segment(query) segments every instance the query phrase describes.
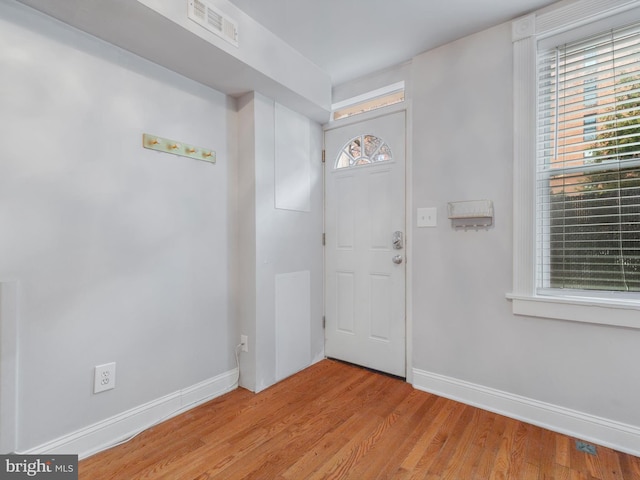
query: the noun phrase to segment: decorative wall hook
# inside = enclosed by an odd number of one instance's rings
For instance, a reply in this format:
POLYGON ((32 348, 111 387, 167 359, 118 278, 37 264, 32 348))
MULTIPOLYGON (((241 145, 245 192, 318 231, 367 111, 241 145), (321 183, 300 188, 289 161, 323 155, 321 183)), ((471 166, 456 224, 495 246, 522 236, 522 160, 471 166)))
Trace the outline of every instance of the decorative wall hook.
POLYGON ((191 145, 180 143, 174 140, 167 139, 144 133, 143 136, 143 147, 149 149, 200 160, 212 163, 216 163, 216 156, 215 151, 191 145))

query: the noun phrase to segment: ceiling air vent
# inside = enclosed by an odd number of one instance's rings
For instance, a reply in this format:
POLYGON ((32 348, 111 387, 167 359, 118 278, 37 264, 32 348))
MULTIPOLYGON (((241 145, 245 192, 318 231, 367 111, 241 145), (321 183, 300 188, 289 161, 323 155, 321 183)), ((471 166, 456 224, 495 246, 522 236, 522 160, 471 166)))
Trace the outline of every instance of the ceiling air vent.
POLYGON ((238 45, 238 26, 236 22, 224 14, 208 2, 201 0, 188 0, 188 18, 237 47, 238 45))

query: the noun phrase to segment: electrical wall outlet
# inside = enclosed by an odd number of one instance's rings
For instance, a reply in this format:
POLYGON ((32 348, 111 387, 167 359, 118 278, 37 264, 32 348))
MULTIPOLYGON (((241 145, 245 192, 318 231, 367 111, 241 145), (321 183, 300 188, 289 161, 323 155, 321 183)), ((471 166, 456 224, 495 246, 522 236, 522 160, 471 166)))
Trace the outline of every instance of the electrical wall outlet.
POLYGON ((115 388, 116 374, 116 362, 96 366, 94 372, 94 394, 98 393, 115 388))
POLYGON ((248 336, 246 335, 241 335, 240 342, 242 346, 241 351, 246 352, 248 352, 248 336))

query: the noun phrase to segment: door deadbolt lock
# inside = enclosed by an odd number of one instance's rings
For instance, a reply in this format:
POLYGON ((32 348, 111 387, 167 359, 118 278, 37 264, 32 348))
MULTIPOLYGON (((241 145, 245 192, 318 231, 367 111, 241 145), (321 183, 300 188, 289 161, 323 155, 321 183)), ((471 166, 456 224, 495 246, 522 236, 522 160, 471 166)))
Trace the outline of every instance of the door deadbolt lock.
POLYGON ((394 250, 395 249, 402 249, 404 245, 403 244, 403 235, 402 231, 395 231, 392 236, 392 241, 394 250))

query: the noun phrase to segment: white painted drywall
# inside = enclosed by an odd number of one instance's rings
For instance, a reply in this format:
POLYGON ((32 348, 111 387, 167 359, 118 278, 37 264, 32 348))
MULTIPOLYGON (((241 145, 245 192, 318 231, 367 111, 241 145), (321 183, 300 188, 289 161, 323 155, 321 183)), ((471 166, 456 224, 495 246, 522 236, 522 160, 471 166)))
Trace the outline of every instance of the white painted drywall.
POLYGON ((640 369, 639 330, 515 316, 505 295, 511 288, 512 242, 512 90, 512 49, 510 24, 504 24, 423 54, 413 59, 413 206, 437 205, 440 221, 435 229, 413 229, 413 367, 419 369, 631 425, 640 426, 640 369), (446 219, 446 203, 450 201, 492 199, 495 207, 495 226, 487 230, 453 230, 446 219))
POLYGON ((293 210, 303 212, 311 212, 311 174, 310 141, 311 133, 307 119, 276 103, 274 114, 274 121, 276 126, 275 135, 274 173, 275 205, 277 209, 293 210))
POLYGON ((309 270, 295 272, 276 274, 275 279, 275 304, 276 368, 276 381, 281 380, 309 366, 311 359, 311 274, 309 270))
POLYGON ((229 144, 235 144, 235 103, 224 95, 71 28, 15 2, 0 2, 0 141, 4 145, 0 161, 0 277, 20 281, 20 321, 17 449, 22 451, 235 368, 233 349, 238 330, 230 317, 228 183, 229 144), (141 148, 143 131, 216 150, 218 162, 214 165, 141 148), (112 361, 117 363, 117 388, 97 395, 92 394, 93 366, 112 361))
MULTIPOLYGON (((274 101, 257 93, 254 98, 256 126, 255 133, 255 190, 256 200, 255 207, 256 229, 256 270, 255 274, 256 290, 256 314, 255 318, 256 332, 256 368, 255 391, 258 392, 275 383, 276 346, 275 331, 275 274, 282 267, 278 264, 281 257, 269 255, 270 248, 275 246, 270 240, 270 233, 278 227, 273 222, 275 199, 274 176, 275 154, 275 128, 274 101)), ((283 233, 290 234, 288 230, 273 233, 273 238, 281 238, 283 233)))
POLYGON ((238 46, 232 45, 187 17, 187 1, 145 0, 117 0, 88 3, 84 0, 19 0, 19 1, 91 34, 229 95, 238 96, 255 90, 275 99, 293 109, 319 121, 326 121, 329 116, 331 96, 331 81, 328 74, 227 0, 216 0, 211 3, 238 24, 238 46))
MULTIPOLYGON (((322 170, 321 157, 322 131, 319 125, 257 93, 251 93, 241 98, 239 103, 240 139, 239 215, 243 226, 239 241, 242 270, 240 299, 246 304, 241 315, 241 327, 249 336, 250 351, 241 355, 241 385, 253 391, 260 391, 279 380, 276 371, 277 358, 276 347, 288 350, 294 342, 308 342, 312 362, 322 358, 324 351, 324 333, 321 319, 323 308, 322 248, 321 244, 322 224, 322 170), (278 343, 276 337, 276 279, 278 275, 302 271, 310 271, 310 286, 308 330, 310 337, 302 339, 294 335, 283 334, 278 343), (309 189, 310 211, 298 211, 276 208, 275 190, 276 138, 281 142, 288 139, 295 146, 288 150, 302 152, 298 161, 308 162, 310 187, 304 185, 303 190, 309 189), (288 129, 293 121, 303 126, 308 133, 301 138, 295 134, 301 129, 288 129)), ((281 364, 282 372, 292 372, 300 369, 281 364)))
MULTIPOLYGON (((290 100, 295 105, 293 99, 297 97, 326 111, 330 110, 331 95, 330 91, 331 83, 329 75, 314 64, 300 53, 233 4, 227 0, 215 0, 212 4, 238 23, 239 38, 237 48, 187 18, 185 2, 167 2, 163 0, 136 0, 170 20, 241 61, 246 75, 250 69, 254 69, 281 86, 288 88, 290 92, 288 96, 283 92, 281 101, 290 100)), ((205 59, 193 58, 191 62, 207 64, 205 59)), ((236 80, 242 81, 241 74, 236 80)), ((265 91, 268 85, 265 81, 265 91)), ((258 84, 255 90, 259 90, 258 84)))
POLYGON ((17 390, 18 368, 18 349, 17 340, 19 335, 18 322, 19 285, 17 281, 4 280, 0 279, 0 407, 0 454, 15 452, 17 436, 17 390))
MULTIPOLYGON (((237 285, 237 293, 235 301, 238 315, 239 327, 239 334, 248 336, 248 351, 239 354, 240 373, 239 384, 248 390, 255 391, 256 365, 256 280, 256 194, 255 185, 256 181, 255 160, 255 128, 256 120, 254 110, 254 93, 244 95, 238 102, 238 147, 237 208, 235 215, 237 219, 238 233, 236 245, 237 285)), ((238 335, 237 341, 241 340, 238 335)))

